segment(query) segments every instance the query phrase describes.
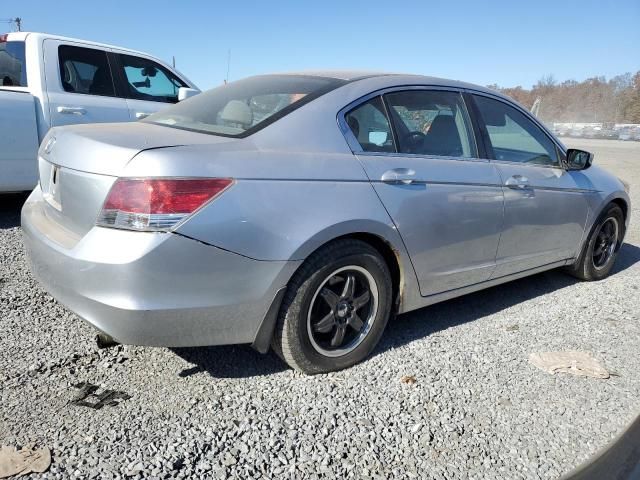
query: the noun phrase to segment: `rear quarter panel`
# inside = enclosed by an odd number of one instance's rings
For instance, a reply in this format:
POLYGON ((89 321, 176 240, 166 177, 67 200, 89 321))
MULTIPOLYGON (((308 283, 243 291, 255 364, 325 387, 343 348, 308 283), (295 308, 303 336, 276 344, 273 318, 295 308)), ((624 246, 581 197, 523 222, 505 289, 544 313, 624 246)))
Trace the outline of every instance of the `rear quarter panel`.
POLYGON ((210 176, 235 178, 235 184, 220 196, 199 211, 178 228, 177 233, 255 259, 264 261, 303 260, 325 243, 342 236, 357 233, 373 234, 387 242, 397 255, 402 275, 403 310, 420 303, 415 274, 403 243, 393 223, 377 196, 360 164, 350 151, 335 153, 267 151, 256 148, 248 142, 218 152, 205 145, 168 148, 141 152, 125 168, 125 176, 149 175, 150 171, 159 176, 210 176))

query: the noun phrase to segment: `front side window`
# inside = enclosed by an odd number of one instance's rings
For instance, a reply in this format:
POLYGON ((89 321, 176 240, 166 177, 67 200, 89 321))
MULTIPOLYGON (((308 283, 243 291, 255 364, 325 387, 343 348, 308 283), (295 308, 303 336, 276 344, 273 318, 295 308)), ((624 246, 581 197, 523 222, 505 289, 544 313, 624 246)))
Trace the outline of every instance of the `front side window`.
POLYGON ((155 62, 144 58, 127 55, 119 55, 120 60, 123 69, 126 82, 125 89, 127 98, 142 100, 172 103, 178 102, 178 91, 180 87, 187 87, 186 83, 181 80, 163 67, 155 62))
POLYGON ((251 77, 218 87, 181 102, 148 117, 142 121, 176 128, 231 137, 244 137, 270 124, 317 97, 344 84, 345 81, 331 78, 297 75, 266 75, 251 77))
POLYGON ((535 164, 557 166, 559 165, 556 146, 547 135, 521 112, 503 102, 486 97, 473 95, 481 117, 486 127, 488 134, 494 159, 504 161, 535 164))
POLYGON ((63 88, 66 92, 104 96, 115 96, 114 84, 106 52, 102 50, 65 45, 61 45, 58 50, 60 73, 61 80, 63 88))
POLYGON ((433 90, 408 90, 386 94, 385 96, 397 135, 400 152, 412 154, 451 157, 471 158, 476 157, 476 149, 467 114, 462 97, 459 93, 433 90))
POLYGON ((27 87, 27 82, 25 51, 25 43, 22 41, 0 41, 0 86, 16 86, 27 87))
POLYGON ((345 120, 364 152, 396 152, 390 124, 387 118, 382 100, 382 98, 378 96, 360 105, 345 115, 345 120))

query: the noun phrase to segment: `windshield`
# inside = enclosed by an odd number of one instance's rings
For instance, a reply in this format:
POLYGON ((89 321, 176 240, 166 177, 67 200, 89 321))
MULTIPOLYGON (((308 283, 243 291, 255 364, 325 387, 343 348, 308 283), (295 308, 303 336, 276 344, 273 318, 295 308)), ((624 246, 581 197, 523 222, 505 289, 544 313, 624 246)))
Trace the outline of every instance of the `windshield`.
POLYGON ((321 77, 284 75, 267 75, 251 77, 215 88, 150 116, 142 121, 171 127, 225 136, 242 137, 249 135, 282 117, 311 100, 346 83, 342 80, 321 77))
POLYGON ((19 86, 26 87, 27 83, 25 54, 25 43, 22 41, 0 41, 0 86, 19 86))

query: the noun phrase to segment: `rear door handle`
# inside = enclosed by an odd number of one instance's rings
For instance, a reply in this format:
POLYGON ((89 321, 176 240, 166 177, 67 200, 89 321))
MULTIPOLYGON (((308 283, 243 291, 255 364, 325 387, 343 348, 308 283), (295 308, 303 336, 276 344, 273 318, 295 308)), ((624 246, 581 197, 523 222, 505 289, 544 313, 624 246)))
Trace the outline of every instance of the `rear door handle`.
POLYGON ((136 111, 135 116, 137 119, 141 119, 145 118, 150 115, 151 115, 151 112, 137 112, 136 111))
POLYGON ((505 181, 505 186, 512 189, 526 189, 531 188, 528 178, 524 176, 520 175, 514 175, 505 181))
POLYGON ((389 170, 383 173, 381 180, 383 183, 392 184, 401 184, 408 185, 413 183, 417 181, 415 177, 416 173, 413 169, 405 168, 394 168, 396 169, 389 170))
POLYGON ((86 110, 84 108, 80 107, 57 106, 57 112, 63 114, 81 115, 85 115, 86 114, 86 110))

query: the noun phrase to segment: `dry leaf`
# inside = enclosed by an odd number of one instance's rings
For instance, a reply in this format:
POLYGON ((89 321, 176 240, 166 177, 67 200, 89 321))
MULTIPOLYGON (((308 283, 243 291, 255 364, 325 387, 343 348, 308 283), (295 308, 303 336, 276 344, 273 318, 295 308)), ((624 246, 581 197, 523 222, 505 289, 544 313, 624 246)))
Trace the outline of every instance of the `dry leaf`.
POLYGON ((19 451, 14 447, 0 446, 0 478, 6 478, 15 475, 22 476, 33 472, 40 473, 45 472, 49 467, 51 463, 51 455, 50 450, 46 447, 39 449, 32 449, 24 447, 19 451))
POLYGON ((604 379, 609 378, 610 373, 603 367, 589 353, 577 351, 568 351, 564 352, 543 352, 530 354, 529 359, 530 363, 547 372, 552 374, 559 372, 570 373, 576 375, 604 379))
POLYGON ((406 375, 401 377, 400 381, 405 384, 412 385, 416 383, 417 381, 415 377, 410 375, 406 375))

